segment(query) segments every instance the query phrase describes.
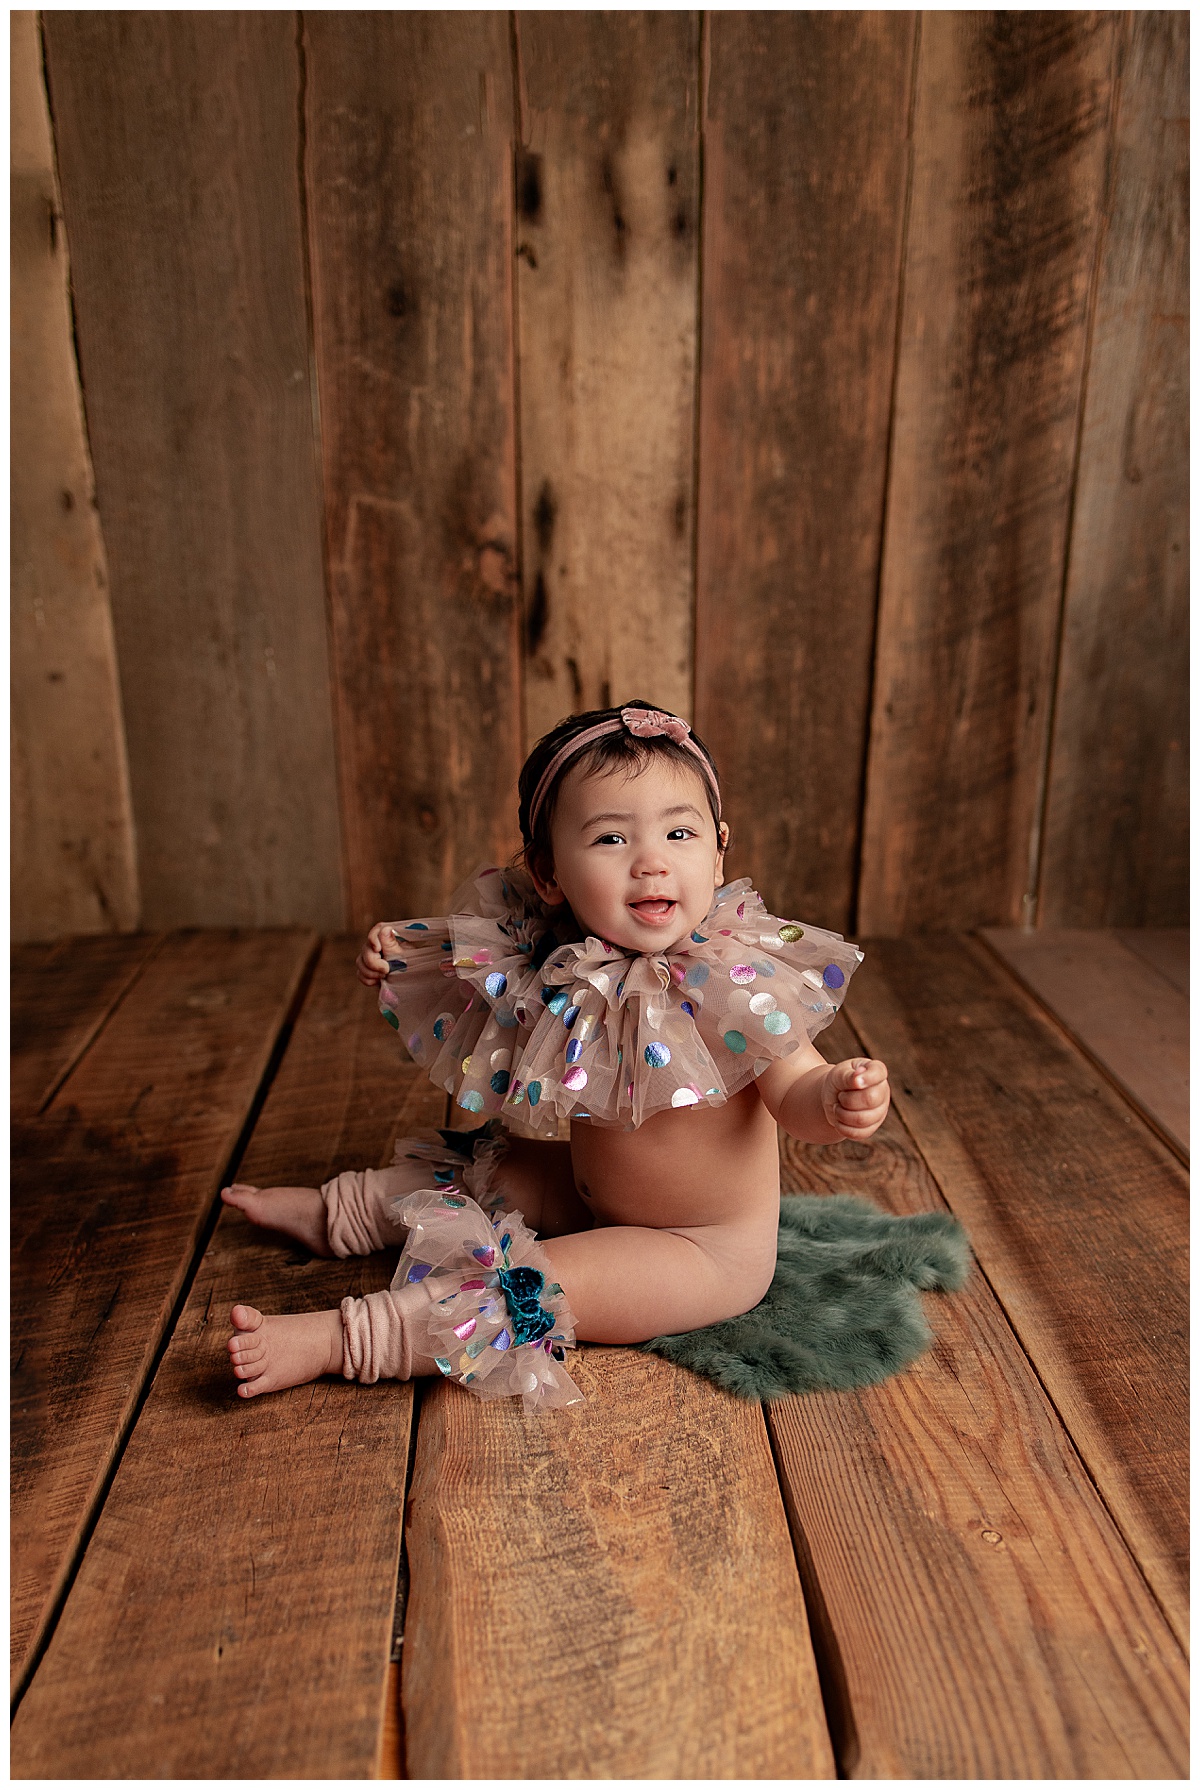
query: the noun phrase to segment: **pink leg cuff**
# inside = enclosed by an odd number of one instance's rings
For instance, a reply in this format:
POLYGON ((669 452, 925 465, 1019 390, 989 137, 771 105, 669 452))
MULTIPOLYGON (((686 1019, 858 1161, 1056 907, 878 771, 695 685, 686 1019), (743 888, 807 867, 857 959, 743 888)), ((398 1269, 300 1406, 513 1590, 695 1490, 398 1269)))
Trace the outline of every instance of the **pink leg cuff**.
POLYGON ((429 1307, 434 1288, 423 1283, 414 1283, 394 1291, 386 1290, 358 1298, 347 1297, 341 1304, 343 1331, 343 1376, 367 1385, 384 1378, 401 1380, 438 1372, 434 1358, 412 1345, 415 1323, 429 1307))
POLYGON ((398 1168, 343 1172, 322 1186, 321 1193, 325 1205, 328 1244, 336 1257, 366 1255, 403 1242, 407 1229, 390 1211, 391 1202, 412 1188, 412 1173, 398 1168))

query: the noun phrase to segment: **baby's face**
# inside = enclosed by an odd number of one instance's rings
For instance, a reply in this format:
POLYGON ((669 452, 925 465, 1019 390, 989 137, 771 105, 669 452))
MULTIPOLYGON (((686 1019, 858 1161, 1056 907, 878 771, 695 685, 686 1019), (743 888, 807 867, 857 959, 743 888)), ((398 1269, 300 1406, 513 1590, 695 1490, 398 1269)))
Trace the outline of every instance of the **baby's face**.
POLYGON ((551 905, 566 899, 584 930, 630 952, 665 952, 684 940, 710 910, 714 890, 722 884, 723 858, 701 775, 653 757, 635 776, 618 769, 601 775, 569 771, 559 791, 551 832, 555 872, 549 881, 534 873, 540 894, 551 905))

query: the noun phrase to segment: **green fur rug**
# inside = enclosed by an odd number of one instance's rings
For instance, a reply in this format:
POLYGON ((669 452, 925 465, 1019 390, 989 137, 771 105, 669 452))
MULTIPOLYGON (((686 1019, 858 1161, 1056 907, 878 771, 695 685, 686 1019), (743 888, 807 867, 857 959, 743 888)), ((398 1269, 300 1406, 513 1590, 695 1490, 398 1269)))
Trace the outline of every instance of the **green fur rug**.
POLYGON ((909 1365, 933 1340, 920 1304, 920 1290, 956 1290, 964 1284, 969 1266, 969 1244, 958 1221, 940 1212, 894 1217, 857 1196, 804 1196, 782 1198, 777 1267, 770 1289, 758 1306, 741 1316, 685 1334, 660 1336, 639 1346, 710 1379, 734 1395, 757 1401, 821 1390, 845 1390, 877 1383, 909 1365))

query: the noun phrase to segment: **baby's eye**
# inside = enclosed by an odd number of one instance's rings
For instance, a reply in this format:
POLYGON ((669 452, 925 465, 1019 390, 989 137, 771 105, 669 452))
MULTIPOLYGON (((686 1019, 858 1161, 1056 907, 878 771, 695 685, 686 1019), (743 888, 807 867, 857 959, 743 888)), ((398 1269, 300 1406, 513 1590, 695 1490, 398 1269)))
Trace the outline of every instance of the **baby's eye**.
POLYGON ((597 838, 593 843, 597 844, 614 843, 624 843, 623 836, 617 833, 608 833, 597 838))
POLYGON ((667 837, 673 839, 687 837, 694 837, 695 833, 692 829, 685 827, 679 827, 671 830, 667 837))

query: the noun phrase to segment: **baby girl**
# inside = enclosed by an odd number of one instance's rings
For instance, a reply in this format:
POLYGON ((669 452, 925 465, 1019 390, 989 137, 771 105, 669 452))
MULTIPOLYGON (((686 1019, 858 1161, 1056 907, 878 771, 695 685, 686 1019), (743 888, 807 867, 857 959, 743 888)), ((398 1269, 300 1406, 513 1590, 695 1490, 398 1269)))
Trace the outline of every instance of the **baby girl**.
POLYGON ((871 1137, 890 1103, 885 1065, 861 1058, 828 1065, 810 1041, 832 1019, 861 953, 836 934, 772 917, 746 880, 722 885, 728 836, 713 757, 682 719, 636 702, 565 719, 535 747, 519 778, 524 869, 486 869, 455 895, 450 916, 374 926, 357 962, 360 981, 379 988, 382 1013, 463 1111, 486 1116, 483 1130, 401 1139, 391 1169, 344 1172, 320 1189, 228 1187, 222 1197, 256 1223, 293 1236, 319 1255, 357 1254, 405 1243, 393 1288, 320 1313, 268 1316, 236 1304, 229 1353, 244 1398, 336 1373, 363 1381, 441 1372, 483 1397, 520 1393, 529 1409, 579 1400, 562 1363, 574 1339, 629 1345, 741 1315, 762 1300, 774 1275, 780 1199, 777 1128, 816 1144, 871 1137), (534 1135, 503 1135, 508 1114, 534 1135), (570 1142, 558 1141, 560 1116, 570 1119, 570 1142))

